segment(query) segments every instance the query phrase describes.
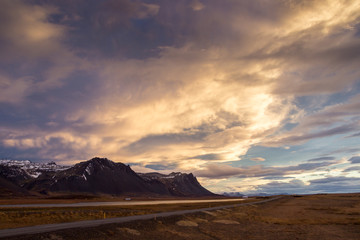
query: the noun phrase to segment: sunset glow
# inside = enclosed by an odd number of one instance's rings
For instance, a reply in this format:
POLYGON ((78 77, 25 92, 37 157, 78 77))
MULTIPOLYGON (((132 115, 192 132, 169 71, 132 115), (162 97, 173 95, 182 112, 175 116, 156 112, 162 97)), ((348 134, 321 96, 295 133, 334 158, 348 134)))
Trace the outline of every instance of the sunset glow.
POLYGON ((0 158, 40 162, 55 161, 59 164, 72 164, 98 156, 129 164, 136 172, 192 172, 206 188, 214 192, 280 193, 360 192, 360 0, 321 0, 317 1, 267 0, 252 1, 224 0, 184 0, 178 1, 156 0, 86 0, 64 1, 32 0, 2 0, 0 4, 0 158))

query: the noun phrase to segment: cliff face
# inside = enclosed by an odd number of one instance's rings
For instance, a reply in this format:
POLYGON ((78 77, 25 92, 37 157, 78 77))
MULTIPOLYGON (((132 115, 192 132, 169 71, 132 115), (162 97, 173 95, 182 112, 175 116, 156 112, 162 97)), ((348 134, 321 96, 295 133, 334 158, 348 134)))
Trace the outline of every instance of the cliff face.
POLYGON ((139 174, 142 178, 149 182, 153 181, 158 181, 165 185, 170 194, 174 196, 210 196, 215 195, 200 185, 196 178, 192 173, 188 174, 178 172, 174 173, 167 175, 157 173, 153 173, 139 174))

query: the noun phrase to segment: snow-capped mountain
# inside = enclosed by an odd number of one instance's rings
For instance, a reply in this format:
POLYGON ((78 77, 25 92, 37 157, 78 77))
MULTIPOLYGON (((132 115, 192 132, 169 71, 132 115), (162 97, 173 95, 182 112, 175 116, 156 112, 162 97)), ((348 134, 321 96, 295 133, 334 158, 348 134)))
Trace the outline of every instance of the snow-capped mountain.
MULTIPOLYGON (((91 160, 79 163, 70 168, 63 171, 59 171, 50 176, 42 176, 28 183, 26 187, 31 190, 41 192, 75 192, 98 193, 114 194, 133 193, 154 193, 152 185, 148 184, 129 167, 121 163, 116 163, 105 158, 93 158, 91 160)), ((164 191, 159 193, 167 194, 164 191)))
POLYGON ((4 180, 9 181, 27 191, 35 193, 47 194, 56 193, 54 192, 67 194, 72 193, 101 194, 124 195, 148 196, 152 195, 171 196, 210 196, 214 194, 203 188, 193 174, 173 173, 166 175, 155 173, 139 174, 135 172, 128 166, 122 163, 114 162, 105 158, 99 158, 97 157, 90 160, 78 163, 71 167, 66 167, 57 165, 53 162, 45 164, 33 163, 29 161, 20 161, 2 160, 0 163, 0 180, 4 180))
POLYGON ((0 166, 4 166, 11 167, 14 169, 21 169, 32 178, 36 178, 40 176, 42 173, 47 172, 54 172, 64 170, 70 168, 70 166, 64 166, 58 165, 54 162, 42 163, 35 163, 28 160, 20 161, 22 160, 0 160, 0 166))
POLYGON ((245 196, 245 195, 239 192, 224 192, 222 195, 230 197, 241 197, 245 196))

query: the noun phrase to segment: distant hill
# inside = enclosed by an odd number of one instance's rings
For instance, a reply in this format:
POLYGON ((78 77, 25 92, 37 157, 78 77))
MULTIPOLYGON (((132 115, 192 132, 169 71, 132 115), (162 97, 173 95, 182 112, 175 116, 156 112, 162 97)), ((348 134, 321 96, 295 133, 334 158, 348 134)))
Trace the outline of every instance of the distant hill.
POLYGON ((93 158, 93 159, 65 168, 52 163, 53 167, 37 169, 37 174, 29 174, 29 170, 25 166, 18 163, 11 165, 8 161, 6 165, 0 163, 0 173, 5 172, 0 177, 27 192, 27 191, 45 194, 58 193, 75 193, 98 194, 125 195, 147 196, 151 195, 166 196, 191 196, 195 197, 204 196, 213 196, 215 195, 200 185, 196 178, 192 174, 174 173, 167 175, 157 173, 137 174, 128 166, 121 163, 116 163, 106 158, 93 158))
POLYGON ((246 195, 239 192, 224 192, 222 195, 229 197, 243 197, 246 195))

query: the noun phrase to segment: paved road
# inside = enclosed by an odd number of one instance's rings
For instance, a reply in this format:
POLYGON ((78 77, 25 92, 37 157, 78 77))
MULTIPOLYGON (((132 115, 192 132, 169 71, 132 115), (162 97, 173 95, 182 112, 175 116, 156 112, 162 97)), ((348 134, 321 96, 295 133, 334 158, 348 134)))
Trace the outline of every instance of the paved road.
POLYGON ((244 199, 201 199, 199 200, 164 200, 142 201, 128 201, 106 202, 82 202, 78 203, 58 204, 27 204, 5 205, 0 205, 0 208, 16 208, 27 207, 25 208, 32 207, 79 207, 102 206, 114 206, 145 205, 149 205, 172 204, 191 203, 226 202, 237 201, 241 201, 244 199))
POLYGON ((28 227, 9 229, 0 230, 0 238, 2 238, 21 235, 42 233, 66 229, 75 228, 95 227, 100 225, 116 223, 121 223, 139 220, 146 220, 153 219, 157 217, 166 217, 198 212, 204 211, 208 211, 221 209, 241 206, 248 205, 259 204, 279 199, 280 197, 273 198, 256 202, 245 203, 223 206, 214 207, 198 209, 167 212, 152 214, 140 215, 123 217, 94 220, 82 221, 65 223, 40 225, 28 227))

